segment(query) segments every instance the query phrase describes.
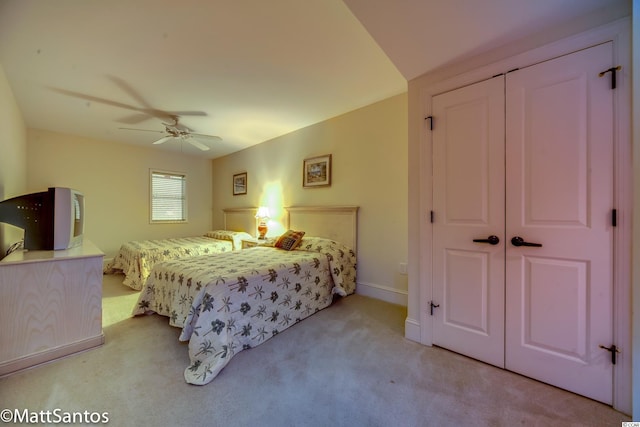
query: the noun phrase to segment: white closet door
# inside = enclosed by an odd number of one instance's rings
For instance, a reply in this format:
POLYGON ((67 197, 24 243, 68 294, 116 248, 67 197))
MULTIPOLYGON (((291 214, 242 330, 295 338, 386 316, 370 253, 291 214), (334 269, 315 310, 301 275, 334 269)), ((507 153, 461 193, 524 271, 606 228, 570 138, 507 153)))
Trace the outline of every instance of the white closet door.
POLYGON ((433 97, 434 128, 433 133, 433 202, 435 218, 433 230, 433 302, 440 307, 434 307, 433 343, 500 367, 504 365, 504 111, 504 77, 499 77, 433 97), (500 238, 500 243, 476 242, 472 240, 489 240, 489 236, 500 238))
POLYGON ((612 67, 612 47, 610 42, 516 71, 512 73, 433 97, 433 202, 435 218, 433 229, 433 339, 432 343, 606 403, 612 403, 613 369, 609 348, 613 338, 613 231, 611 223, 613 204, 613 93, 608 75, 600 79, 597 74, 612 67), (501 239, 494 245, 489 236, 501 239))
POLYGON ((506 330, 505 368, 606 403, 612 403, 612 371, 611 354, 598 345, 610 346, 612 342, 613 240, 611 217, 613 202, 613 97, 609 76, 599 78, 598 73, 612 66, 612 45, 608 43, 509 73, 506 78, 506 330), (509 241, 517 236, 542 247, 515 246, 509 241))

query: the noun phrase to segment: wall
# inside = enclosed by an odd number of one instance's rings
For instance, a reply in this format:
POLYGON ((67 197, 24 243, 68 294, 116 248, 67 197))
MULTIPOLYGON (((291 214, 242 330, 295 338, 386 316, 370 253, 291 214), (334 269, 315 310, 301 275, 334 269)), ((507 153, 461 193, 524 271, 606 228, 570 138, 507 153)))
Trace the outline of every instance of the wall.
POLYGON ((71 187, 84 193, 86 215, 85 236, 105 253, 107 259, 114 256, 122 243, 130 240, 151 239, 182 236, 200 235, 211 228, 211 163, 208 159, 182 155, 151 148, 101 141, 46 131, 29 129, 28 134, 27 164, 28 168, 28 192, 42 191, 51 186, 71 187), (188 224, 149 224, 149 172, 150 168, 187 173, 188 224))
MULTIPOLYGON (((0 200, 17 196, 25 192, 27 183, 27 167, 26 154, 27 146, 26 129, 23 119, 5 75, 3 68, 0 64, 0 200)), ((0 224, 0 259, 2 258, 11 244, 20 240, 23 234, 22 229, 6 224, 0 224)))
MULTIPOLYGON (((266 205, 273 209, 285 206, 314 205, 359 205, 358 230, 358 292, 406 305, 406 275, 399 274, 399 263, 407 261, 407 96, 402 94, 272 140, 239 152, 213 161, 213 227, 223 226, 222 209, 230 207, 251 207, 266 205), (332 183, 330 187, 302 188, 302 166, 304 158, 332 154, 332 183), (232 196, 232 175, 245 171, 249 174, 247 195, 232 196)), ((275 234, 282 230, 269 231, 275 234)))

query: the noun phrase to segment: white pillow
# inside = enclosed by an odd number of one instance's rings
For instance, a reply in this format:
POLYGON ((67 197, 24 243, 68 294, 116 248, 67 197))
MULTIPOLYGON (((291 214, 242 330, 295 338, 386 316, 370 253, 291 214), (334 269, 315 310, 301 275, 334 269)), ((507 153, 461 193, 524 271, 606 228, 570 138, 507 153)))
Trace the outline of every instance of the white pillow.
POLYGON ((214 230, 206 232, 204 236, 220 240, 228 240, 232 241, 233 249, 238 250, 242 249, 242 240, 248 239, 252 239, 252 237, 249 233, 245 232, 234 231, 226 230, 214 230))

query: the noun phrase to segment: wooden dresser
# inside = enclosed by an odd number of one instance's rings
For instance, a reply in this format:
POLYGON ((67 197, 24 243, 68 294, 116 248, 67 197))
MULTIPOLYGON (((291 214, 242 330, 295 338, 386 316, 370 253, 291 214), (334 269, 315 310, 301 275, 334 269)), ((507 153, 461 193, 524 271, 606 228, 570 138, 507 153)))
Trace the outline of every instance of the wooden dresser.
POLYGON ((68 250, 48 251, 15 251, 0 261, 0 376, 104 344, 102 328, 102 267, 104 254, 89 241, 85 240, 83 245, 68 250))

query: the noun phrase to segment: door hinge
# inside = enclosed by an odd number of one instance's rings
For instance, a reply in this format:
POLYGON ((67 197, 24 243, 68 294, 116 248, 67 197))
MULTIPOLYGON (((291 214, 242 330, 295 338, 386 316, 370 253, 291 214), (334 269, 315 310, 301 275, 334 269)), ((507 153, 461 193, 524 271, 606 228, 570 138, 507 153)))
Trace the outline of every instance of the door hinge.
POLYGON ((598 74, 599 77, 603 77, 606 74, 610 72, 611 74, 611 89, 616 89, 616 75, 617 71, 620 71, 622 67, 619 65, 620 66, 612 67, 598 74))
POLYGON ((433 316, 434 307, 435 308, 436 308, 440 306, 439 304, 434 304, 434 302, 433 301, 429 301, 430 311, 430 315, 433 316))
POLYGON ((606 347, 603 345, 599 345, 599 347, 608 351, 611 353, 611 361, 614 366, 616 363, 616 355, 620 352, 618 347, 614 344, 613 343, 610 347, 606 347))
POLYGON ((611 222, 613 227, 616 227, 617 225, 617 209, 613 209, 612 212, 611 222))
POLYGON ((430 222, 433 223, 434 223, 434 212, 432 209, 430 212, 430 222))
POLYGON ((425 118, 425 120, 429 120, 429 129, 432 130, 433 130, 433 116, 429 116, 425 118))

